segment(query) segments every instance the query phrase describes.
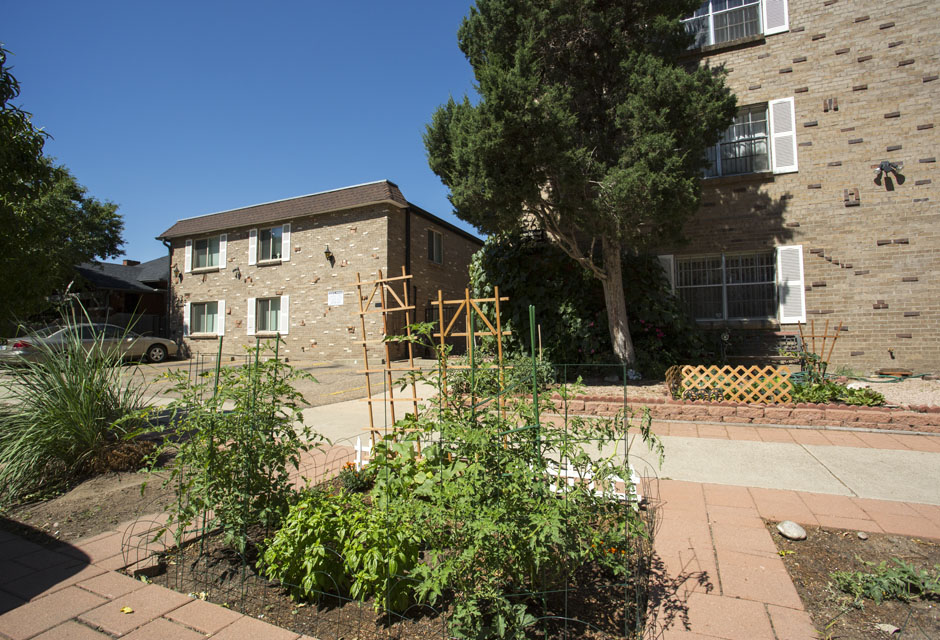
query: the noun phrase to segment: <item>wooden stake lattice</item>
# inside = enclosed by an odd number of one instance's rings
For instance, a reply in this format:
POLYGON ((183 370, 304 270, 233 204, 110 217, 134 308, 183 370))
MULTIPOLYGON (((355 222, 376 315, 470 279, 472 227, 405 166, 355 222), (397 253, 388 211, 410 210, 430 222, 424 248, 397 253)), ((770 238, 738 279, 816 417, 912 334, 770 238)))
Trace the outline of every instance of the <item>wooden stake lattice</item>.
POLYGON ((811 353, 819 355, 822 363, 827 367, 836 343, 843 326, 841 320, 834 334, 829 334, 829 321, 827 318, 822 334, 816 335, 815 319, 811 319, 810 324, 810 334, 804 334, 804 324, 798 323, 803 352, 807 350, 806 338, 811 339, 811 353), (817 344, 816 341, 817 337, 821 339, 821 348, 818 353, 816 349, 817 344), (828 355, 825 353, 827 342, 830 338, 829 349, 828 355))
MULTIPOLYGON (((494 298, 470 298, 469 289, 465 289, 464 299, 444 300, 442 291, 438 290, 438 298, 435 304, 440 322, 439 331, 432 335, 440 341, 440 347, 443 354, 447 337, 465 337, 468 355, 472 353, 473 346, 470 340, 478 336, 490 336, 496 338, 497 352, 497 360, 495 365, 499 373, 499 387, 498 406, 502 414, 504 401, 502 393, 505 387, 503 368, 503 354, 502 337, 512 333, 502 328, 501 321, 500 303, 508 300, 508 298, 499 296, 499 288, 494 286, 494 298), (492 322, 479 306, 483 303, 494 303, 494 318, 492 322), (465 318, 465 331, 455 331, 456 322, 462 317, 465 318), (450 307, 456 307, 450 321, 445 326, 445 312, 450 307), (485 327, 477 332, 472 325, 474 318, 479 318, 485 327)), ((446 396, 447 390, 446 374, 448 366, 444 357, 441 367, 441 377, 442 391, 446 396)), ((467 367, 450 367, 454 368, 469 368, 467 367)))
POLYGON ((412 276, 407 273, 403 265, 401 276, 385 278, 379 269, 377 281, 362 282, 358 272, 356 276, 363 352, 364 369, 358 372, 365 374, 366 380, 367 398, 363 400, 369 404, 369 426, 370 438, 373 444, 377 430, 374 417, 374 404, 381 403, 383 414, 387 406, 393 425, 396 421, 396 403, 412 403, 415 417, 418 415, 419 407, 418 403, 423 398, 418 398, 415 382, 411 381, 411 397, 396 398, 394 394, 393 372, 415 372, 420 369, 415 366, 413 344, 410 340, 406 342, 408 359, 408 366, 392 367, 391 344, 384 339, 389 333, 389 315, 395 313, 404 313, 404 336, 411 338, 412 311, 416 308, 409 302, 409 286, 412 276), (370 341, 366 337, 366 329, 365 316, 381 312, 382 318, 382 338, 370 341), (382 344, 384 349, 384 366, 380 369, 371 369, 369 361, 369 345, 382 344), (369 375, 374 373, 382 373, 384 378, 386 394, 378 398, 373 396, 372 383, 369 375), (381 309, 370 309, 377 295, 381 309), (363 288, 372 287, 367 297, 363 295, 363 288), (401 284, 401 295, 395 291, 395 286, 401 284))
POLYGON ((713 393, 715 397, 709 398, 718 400, 725 399, 737 402, 748 403, 775 404, 791 402, 792 387, 789 369, 785 367, 703 366, 686 365, 681 368, 680 398, 689 399, 700 399, 703 393, 713 393))

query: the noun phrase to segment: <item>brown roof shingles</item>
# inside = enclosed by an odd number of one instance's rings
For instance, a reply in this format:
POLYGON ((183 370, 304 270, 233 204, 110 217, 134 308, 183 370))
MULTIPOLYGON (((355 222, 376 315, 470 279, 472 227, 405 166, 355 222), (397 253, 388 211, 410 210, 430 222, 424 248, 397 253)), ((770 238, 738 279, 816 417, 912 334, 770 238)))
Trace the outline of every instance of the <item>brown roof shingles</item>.
POLYGON ((180 220, 160 235, 157 239, 165 239, 195 235, 228 229, 274 223, 295 218, 384 202, 389 202, 405 208, 408 204, 397 185, 386 180, 375 182, 267 203, 191 218, 180 220))

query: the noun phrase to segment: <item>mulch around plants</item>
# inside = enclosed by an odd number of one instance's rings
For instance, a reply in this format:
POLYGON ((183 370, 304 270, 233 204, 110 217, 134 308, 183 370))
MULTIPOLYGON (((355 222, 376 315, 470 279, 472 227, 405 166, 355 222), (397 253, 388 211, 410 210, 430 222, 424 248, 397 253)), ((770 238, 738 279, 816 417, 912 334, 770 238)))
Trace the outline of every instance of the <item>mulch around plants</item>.
POLYGON ((918 599, 909 603, 896 600, 884 601, 880 604, 866 598, 860 607, 855 605, 852 597, 838 589, 830 575, 833 571, 873 571, 864 562, 879 563, 886 560, 891 567, 893 557, 902 560, 918 568, 931 570, 940 563, 940 542, 896 535, 869 533, 867 540, 859 539, 858 531, 806 526, 807 540, 790 542, 776 531, 776 523, 769 522, 768 527, 803 603, 821 637, 843 640, 871 640, 881 638, 940 638, 940 600, 918 599), (879 624, 893 626, 901 631, 892 635, 878 628, 879 624))

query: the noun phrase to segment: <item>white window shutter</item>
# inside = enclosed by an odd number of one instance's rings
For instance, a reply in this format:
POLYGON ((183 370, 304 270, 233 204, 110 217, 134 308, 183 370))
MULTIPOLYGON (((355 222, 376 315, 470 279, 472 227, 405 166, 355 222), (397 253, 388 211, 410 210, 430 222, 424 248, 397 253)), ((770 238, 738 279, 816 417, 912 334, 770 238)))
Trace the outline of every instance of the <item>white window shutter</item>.
POLYGON ((675 280, 674 257, 673 255, 659 255, 657 258, 663 269, 671 291, 675 292, 675 280))
POLYGON ((805 323, 806 319, 804 280, 803 271, 803 257, 801 245, 777 246, 778 317, 781 324, 805 323))
POLYGON ((282 227, 282 254, 281 261, 285 262, 290 260, 291 242, 290 243, 291 227, 291 223, 285 223, 282 227))
POLYGON ((258 233, 258 229, 251 229, 249 232, 248 253, 249 251, 248 261, 248 265, 256 265, 257 261, 257 251, 258 233))
POLYGON ((790 97, 778 100, 773 100, 768 103, 771 139, 772 158, 773 172, 778 174, 798 171, 794 100, 790 97))
POLYGON ((217 317, 216 328, 217 326, 216 334, 219 336, 224 336, 225 332, 225 318, 226 312, 224 299, 217 300, 217 317))
POLYGON ((280 298, 280 312, 278 328, 281 335, 288 335, 289 333, 290 316, 289 311, 289 295, 282 295, 280 298))
POLYGON ((190 273, 192 266, 192 260, 193 242, 191 239, 187 239, 185 243, 184 271, 186 273, 190 273))
POLYGON ((789 30, 788 10, 788 0, 762 0, 763 15, 764 35, 770 35, 785 32, 789 30))
POLYGON ((184 306, 183 319, 183 336, 185 337, 190 335, 191 307, 191 302, 186 302, 184 306))
POLYGON ((248 308, 247 313, 247 327, 246 329, 247 335, 255 335, 255 327, 256 305, 256 298, 247 298, 247 304, 248 308))
POLYGON ((222 271, 226 270, 227 256, 227 234, 220 234, 219 241, 219 266, 222 271))

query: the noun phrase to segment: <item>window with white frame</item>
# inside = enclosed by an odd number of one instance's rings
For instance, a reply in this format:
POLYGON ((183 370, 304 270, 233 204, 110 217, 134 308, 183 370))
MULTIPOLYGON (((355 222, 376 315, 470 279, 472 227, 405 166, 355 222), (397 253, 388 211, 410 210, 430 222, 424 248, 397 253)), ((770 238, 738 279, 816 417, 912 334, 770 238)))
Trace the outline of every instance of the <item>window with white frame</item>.
POLYGON ((213 237, 195 240, 193 244, 193 267, 196 269, 210 268, 219 266, 220 247, 220 236, 213 236, 213 237))
POLYGON ((770 101, 765 104, 751 105, 740 108, 731 126, 721 134, 718 144, 706 150, 707 166, 704 173, 705 178, 773 171, 778 174, 798 171, 794 99, 789 97, 770 101))
POLYGON ((675 291, 696 320, 764 319, 775 317, 777 309, 777 281, 775 271, 776 262, 774 251, 742 254, 726 254, 697 257, 675 257, 675 291))
POLYGON ((282 239, 283 231, 281 226, 271 228, 261 229, 258 235, 258 253, 257 257, 258 261, 278 260, 282 258, 282 239))
POLYGON ((261 298, 257 299, 256 319, 258 332, 278 332, 280 328, 280 323, 281 301, 279 296, 275 298, 261 298))
POLYGON ((190 304, 190 310, 189 327, 191 333, 203 334, 212 334, 217 333, 218 325, 218 301, 212 301, 210 302, 195 302, 190 304))
POLYGON ((770 154, 769 135, 766 104, 745 107, 739 110, 732 125, 722 134, 718 144, 708 149, 706 153, 709 165, 706 169, 705 177, 763 172, 770 171, 770 154))
POLYGON ((695 13, 682 21, 686 29, 694 38, 691 49, 731 42, 757 35, 770 35, 789 31, 788 12, 788 0, 705 0, 695 13))
POLYGON ((435 264, 442 264, 443 260, 442 234, 429 228, 428 231, 428 259, 435 264))

